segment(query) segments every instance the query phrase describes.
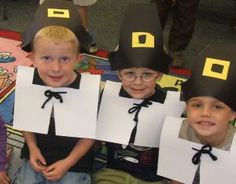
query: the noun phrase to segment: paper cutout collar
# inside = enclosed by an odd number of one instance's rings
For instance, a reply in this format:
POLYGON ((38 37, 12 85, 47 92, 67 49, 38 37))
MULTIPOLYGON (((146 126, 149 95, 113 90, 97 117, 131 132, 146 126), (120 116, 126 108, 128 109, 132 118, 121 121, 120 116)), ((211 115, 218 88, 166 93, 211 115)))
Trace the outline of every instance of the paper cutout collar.
POLYGON ((199 150, 195 148, 191 148, 196 151, 197 151, 192 158, 192 163, 196 165, 200 163, 201 159, 201 155, 204 154, 208 154, 210 158, 214 161, 218 160, 217 159, 217 157, 211 152, 212 150, 212 146, 208 145, 203 145, 201 149, 199 150))
POLYGON ((43 4, 39 6, 35 14, 34 19, 32 23, 27 29, 23 35, 23 40, 22 49, 28 52, 32 51, 31 50, 30 45, 34 37, 39 30, 45 27, 52 25, 57 25, 64 26, 71 30, 77 37, 80 43, 83 48, 86 48, 91 41, 91 38, 83 26, 82 23, 77 7, 74 5, 72 1, 60 0, 46 0, 43 4))
POLYGON ((232 109, 236 111, 236 95, 235 90, 236 92, 236 50, 235 45, 228 45, 228 46, 219 44, 221 45, 210 45, 202 52, 200 54, 197 61, 195 63, 193 70, 192 75, 189 80, 183 83, 182 87, 183 95, 184 100, 186 101, 193 97, 200 96, 210 96, 215 98, 225 103, 232 109))
POLYGON ((122 26, 120 31, 119 46, 118 50, 114 51, 109 54, 109 61, 113 70, 118 70, 131 67, 144 67, 159 71, 163 73, 168 73, 170 63, 171 59, 165 52, 163 48, 163 35, 161 25, 159 19, 158 13, 156 7, 152 4, 130 4, 126 12, 122 26))

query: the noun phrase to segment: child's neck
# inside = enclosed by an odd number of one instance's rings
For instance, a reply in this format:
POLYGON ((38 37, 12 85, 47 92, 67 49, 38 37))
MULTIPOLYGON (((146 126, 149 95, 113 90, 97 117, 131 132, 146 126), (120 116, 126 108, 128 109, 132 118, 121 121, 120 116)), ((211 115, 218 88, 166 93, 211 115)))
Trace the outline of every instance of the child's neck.
POLYGON ((77 76, 77 73, 74 71, 72 75, 72 79, 71 80, 68 84, 67 86, 71 85, 75 80, 77 76))
POLYGON ((223 143, 227 134, 228 131, 225 132, 220 135, 211 136, 205 137, 198 135, 197 136, 199 139, 201 143, 206 145, 207 144, 212 146, 213 147, 217 147, 223 143))
POLYGON ((145 97, 144 100, 146 99, 150 99, 155 93, 155 88, 154 88, 151 94, 145 97))

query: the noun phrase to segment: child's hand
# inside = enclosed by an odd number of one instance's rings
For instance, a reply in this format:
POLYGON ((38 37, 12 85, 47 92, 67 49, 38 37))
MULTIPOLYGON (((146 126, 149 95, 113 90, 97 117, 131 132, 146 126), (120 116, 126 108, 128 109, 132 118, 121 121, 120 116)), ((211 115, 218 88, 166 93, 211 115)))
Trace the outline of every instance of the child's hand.
POLYGON ((44 158, 39 149, 36 149, 30 152, 30 163, 33 168, 36 172, 40 172, 45 169, 47 168, 45 159, 44 158))
POLYGON ((10 179, 7 175, 6 171, 0 171, 0 184, 10 184, 10 179))
POLYGON ((46 168, 48 169, 43 170, 42 173, 46 179, 47 178, 50 181, 56 181, 60 179, 64 176, 71 166, 68 163, 65 159, 61 160, 60 160, 51 165, 46 168))

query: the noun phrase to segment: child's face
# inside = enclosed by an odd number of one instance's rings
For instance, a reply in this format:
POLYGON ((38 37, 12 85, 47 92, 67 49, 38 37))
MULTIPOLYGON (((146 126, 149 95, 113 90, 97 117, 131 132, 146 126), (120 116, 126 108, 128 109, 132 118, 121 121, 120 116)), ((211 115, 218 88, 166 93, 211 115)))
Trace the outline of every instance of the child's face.
MULTIPOLYGON (((236 115, 236 113, 231 110, 232 109, 222 102, 214 98, 206 96, 203 96, 199 97, 195 97, 190 99, 187 103, 186 112, 187 110, 187 120, 195 131, 198 137, 202 142, 202 143, 209 144, 213 143, 220 144, 224 139, 227 133, 229 125, 229 121, 235 119, 236 115)), ((216 145, 211 145, 214 146, 218 146, 216 145)))
POLYGON ((149 97, 154 94, 155 90, 156 80, 159 78, 161 78, 162 74, 154 70, 152 70, 148 68, 141 68, 133 67, 131 68, 123 69, 119 71, 119 78, 121 79, 124 90, 132 97, 138 99, 144 99, 149 97))
POLYGON ((73 69, 75 64, 79 62, 79 54, 74 47, 74 45, 70 42, 62 42, 56 43, 50 39, 41 37, 37 39, 35 44, 34 46, 34 50, 31 55, 32 61, 33 61, 33 65, 38 69, 39 75, 45 84, 52 87, 62 87, 67 86, 73 82, 76 77, 76 74, 73 69))

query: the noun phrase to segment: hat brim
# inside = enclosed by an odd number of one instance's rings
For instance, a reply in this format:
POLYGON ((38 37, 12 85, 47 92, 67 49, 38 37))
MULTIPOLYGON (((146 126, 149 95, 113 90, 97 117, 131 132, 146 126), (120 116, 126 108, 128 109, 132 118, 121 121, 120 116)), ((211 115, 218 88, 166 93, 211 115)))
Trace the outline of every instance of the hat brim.
MULTIPOLYGON (((127 59, 118 49, 117 51, 111 52, 109 53, 108 57, 111 67, 112 70, 119 70, 132 67, 143 67, 152 69, 158 71, 162 73, 166 73, 166 75, 169 71, 169 67, 172 62, 173 58, 166 54, 164 50, 161 53, 157 59, 159 59, 162 61, 160 62, 156 61, 155 64, 156 65, 149 65, 148 62, 144 63, 143 63, 139 65, 137 61, 137 63, 130 64, 132 63, 131 61, 127 61, 127 59), (168 64, 164 64, 163 66, 163 62, 165 62, 168 64)), ((151 63, 154 63, 154 62, 150 62, 151 63)))
POLYGON ((21 47, 24 51, 29 52, 31 52, 31 42, 33 41, 34 37, 39 30, 48 26, 53 25, 57 25, 66 27, 72 31, 76 36, 78 39, 80 43, 80 46, 85 49, 88 49, 91 42, 91 37, 84 27, 80 27, 82 28, 76 30, 70 26, 67 25, 67 26, 64 25, 56 22, 55 20, 53 23, 53 24, 42 23, 38 24, 31 24, 31 25, 23 35, 22 38, 22 43, 21 47))

